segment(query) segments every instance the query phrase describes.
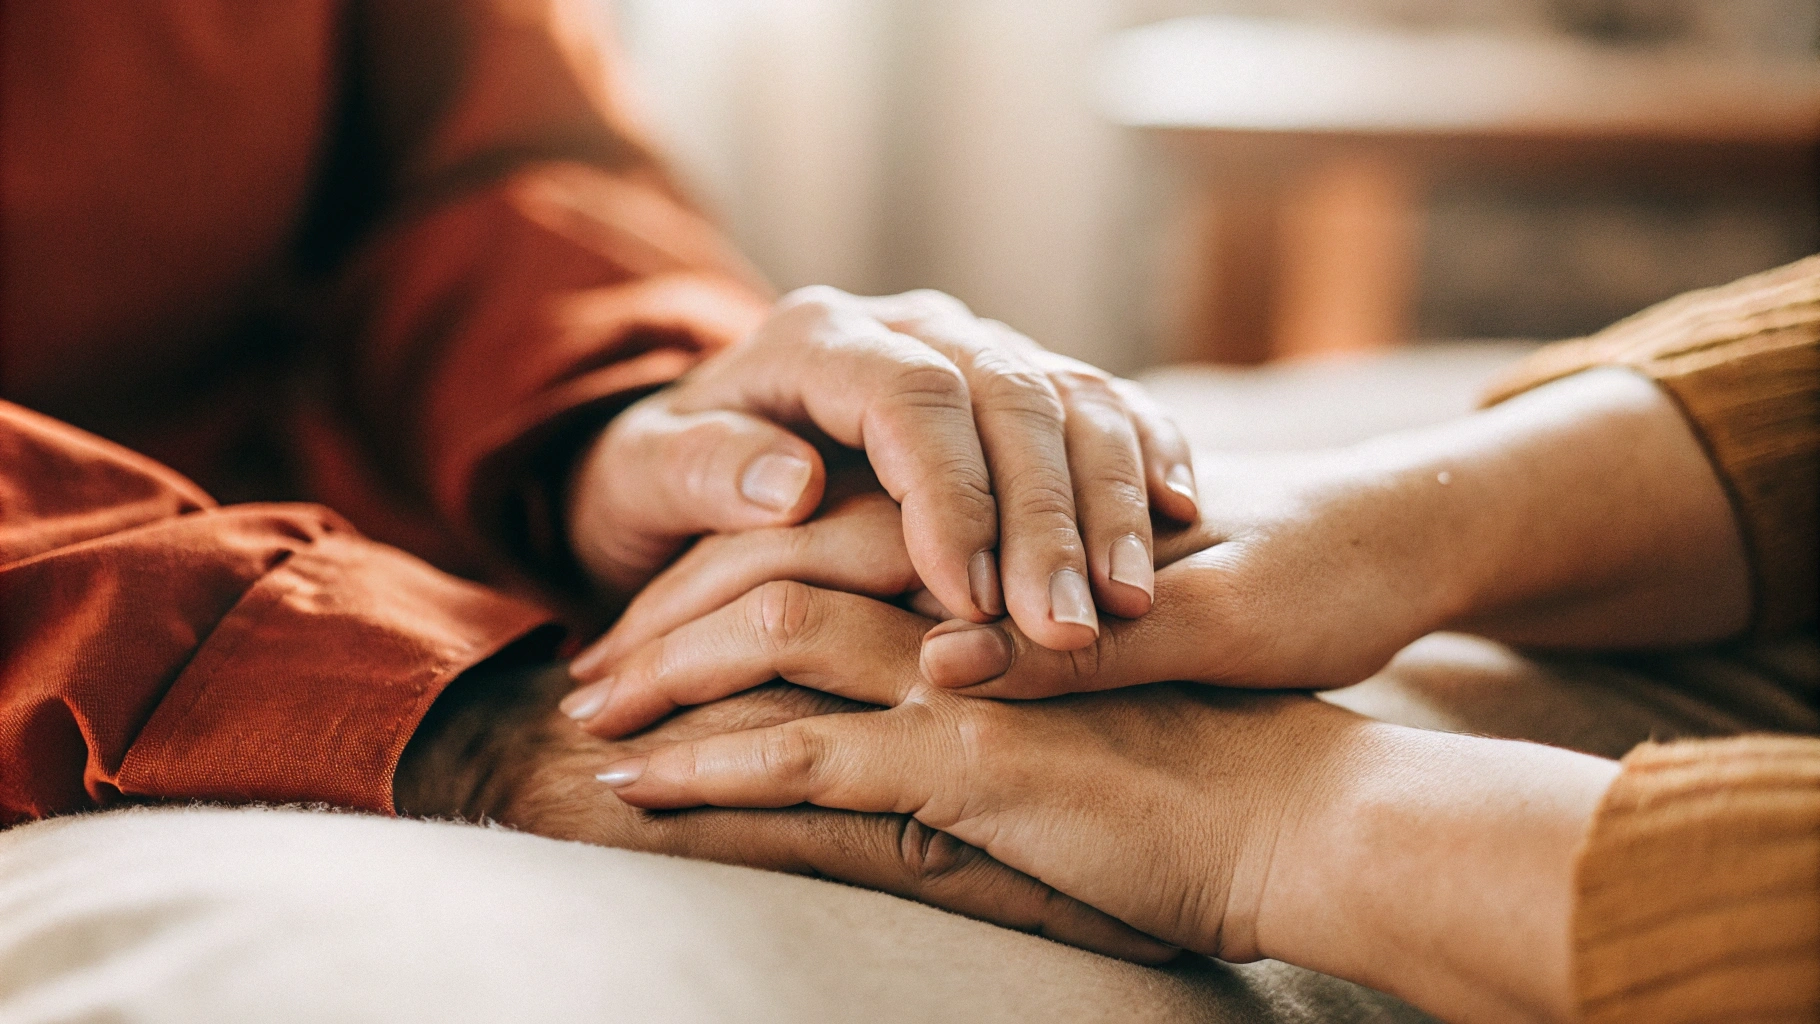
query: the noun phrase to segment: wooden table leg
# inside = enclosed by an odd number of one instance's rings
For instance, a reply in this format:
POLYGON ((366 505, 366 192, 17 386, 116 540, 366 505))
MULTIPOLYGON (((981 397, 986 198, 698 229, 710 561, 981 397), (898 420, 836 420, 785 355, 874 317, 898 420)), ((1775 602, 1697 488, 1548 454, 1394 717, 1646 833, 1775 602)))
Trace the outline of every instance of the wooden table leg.
POLYGON ((1346 155, 1325 162, 1294 178, 1281 194, 1278 280, 1275 285, 1276 309, 1271 329, 1270 358, 1389 348, 1408 342, 1417 283, 1421 224, 1415 177, 1394 161, 1367 155, 1346 155))
POLYGON ((1278 266, 1279 223, 1276 189, 1270 182, 1221 180, 1207 185, 1192 199, 1181 230, 1175 265, 1166 269, 1167 286, 1174 300, 1168 357, 1179 360, 1241 364, 1258 363, 1269 359, 1278 266))
POLYGON ((1420 240, 1419 198, 1415 178, 1400 165, 1376 158, 1343 156, 1309 166, 1284 165, 1279 175, 1221 176, 1199 189, 1180 227, 1184 234, 1165 283, 1176 299, 1165 358, 1235 364, 1260 363, 1270 359, 1392 347, 1407 342, 1413 313, 1420 240))

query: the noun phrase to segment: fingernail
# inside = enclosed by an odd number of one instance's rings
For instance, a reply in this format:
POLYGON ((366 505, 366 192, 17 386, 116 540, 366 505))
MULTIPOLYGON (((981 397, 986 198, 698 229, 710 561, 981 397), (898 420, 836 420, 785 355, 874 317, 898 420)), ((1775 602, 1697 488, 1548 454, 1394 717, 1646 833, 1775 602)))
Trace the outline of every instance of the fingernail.
POLYGON ((604 644, 598 645, 572 660, 569 665, 570 675, 580 681, 587 681, 606 660, 608 648, 604 644))
POLYGON ((564 714, 575 721, 584 721, 594 716, 605 704, 609 695, 610 679, 601 681, 576 690, 562 700, 559 707, 564 714))
POLYGON ((999 576, 995 557, 991 551, 979 551, 969 560, 968 575, 971 596, 975 605, 982 613, 995 618, 1004 614, 999 576))
POLYGON ((947 688, 970 686, 1004 674, 1010 668, 1012 649, 1008 637, 997 626, 962 623, 940 625, 925 636, 921 653, 921 669, 931 685, 947 688))
POLYGON ((596 775, 596 780, 616 789, 630 785, 638 780, 644 773, 648 759, 641 757, 621 762, 596 775))
POLYGON ((1084 625, 1098 632, 1097 618, 1087 581, 1078 571, 1066 567, 1052 574, 1050 585, 1051 618, 1059 623, 1084 625))
POLYGON ((1153 597, 1154 581, 1153 558, 1137 534, 1128 534, 1114 541, 1110 548, 1109 575, 1112 580, 1141 590, 1153 597))
POLYGON ((754 459, 743 474, 740 485, 741 492, 749 501, 773 511, 785 511, 793 507, 801 497, 813 474, 813 468, 809 462, 793 456, 777 454, 763 454, 754 459))
POLYGON ((1187 464, 1177 464, 1168 471, 1166 478, 1167 488, 1195 503, 1198 510, 1198 501, 1192 471, 1187 464))

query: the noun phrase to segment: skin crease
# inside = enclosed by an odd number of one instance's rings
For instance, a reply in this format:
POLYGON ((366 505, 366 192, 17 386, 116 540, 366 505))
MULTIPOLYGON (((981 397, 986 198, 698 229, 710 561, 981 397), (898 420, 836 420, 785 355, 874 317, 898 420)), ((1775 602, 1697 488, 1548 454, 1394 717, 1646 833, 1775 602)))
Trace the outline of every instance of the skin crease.
MULTIPOLYGON (((1164 557, 1187 551, 1156 574, 1156 609, 1137 622, 1111 622, 1093 647, 1061 654, 1029 642, 1013 623, 948 623, 934 632, 984 635, 955 659, 908 653, 927 621, 874 600, 796 582, 823 545, 805 544, 757 572, 736 561, 684 569, 767 581, 734 598, 678 579, 659 583, 632 628, 671 631, 632 643, 604 670, 606 702, 583 717, 586 728, 608 734, 775 677, 893 708, 881 715, 816 720, 662 747, 606 773, 624 799, 645 806, 787 806, 802 802, 912 814, 1162 939, 1226 957, 1273 956, 1389 990, 1448 1020, 1570 1019, 1569 939, 1574 854, 1616 764, 1536 745, 1429 733, 1370 722, 1304 698, 1142 685, 1169 678, 1273 688, 1343 685, 1371 673, 1407 642, 1444 625, 1556 647, 1615 648, 1726 638, 1750 617, 1749 570, 1725 494, 1677 410, 1648 380, 1620 370, 1570 377, 1463 420, 1331 454, 1212 463, 1202 527, 1157 543, 1164 557), (1112 692, 1025 703, 975 700, 976 696, 1042 697, 1086 689, 1112 692)), ((764 561, 763 545, 727 548, 736 559, 764 561)))
POLYGON ((865 451, 882 486, 901 506, 908 553, 929 590, 953 613, 981 622, 1009 613, 1038 642, 1061 651, 1085 646, 1096 637, 1094 606, 1122 616, 1142 616, 1152 601, 1143 581, 1113 579, 1111 550, 1124 537, 1150 549, 1152 509, 1168 521, 1191 522, 1197 514, 1189 452, 1179 433, 1136 386, 1044 349, 1004 325, 976 317, 956 299, 931 291, 870 299, 818 286, 787 295, 747 342, 707 359, 690 374, 621 413, 583 453, 571 480, 566 512, 570 546, 614 611, 695 536, 795 525, 818 508, 826 476, 822 453, 785 426, 817 434, 834 446, 865 451), (1083 621, 1070 621, 1053 602, 1057 574, 1087 582, 1083 621))
POLYGON ((401 815, 495 822, 549 837, 839 879, 1138 962, 1159 963, 1178 953, 994 860, 976 848, 900 816, 863 814, 807 808, 766 812, 718 810, 653 815, 633 809, 602 790, 594 776, 614 760, 670 742, 861 709, 861 705, 784 684, 770 685, 677 717, 634 741, 606 742, 582 733, 554 707, 568 680, 562 667, 507 655, 461 677, 435 704, 405 750, 394 778, 394 805, 401 815))

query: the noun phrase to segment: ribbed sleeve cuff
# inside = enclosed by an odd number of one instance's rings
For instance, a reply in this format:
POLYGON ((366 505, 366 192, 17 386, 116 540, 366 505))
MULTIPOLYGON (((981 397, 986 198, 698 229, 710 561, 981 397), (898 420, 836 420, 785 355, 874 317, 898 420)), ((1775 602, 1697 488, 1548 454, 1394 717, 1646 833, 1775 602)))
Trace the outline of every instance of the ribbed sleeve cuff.
POLYGON ((1592 336, 1543 348, 1491 385, 1486 405, 1588 368, 1626 366, 1653 378, 1681 408, 1709 457, 1733 505, 1751 563, 1755 593, 1754 627, 1764 634, 1815 618, 1820 558, 1814 523, 1820 518, 1820 255, 1717 288, 1689 293, 1655 306, 1592 336))
POLYGON ((1574 926, 1575 980, 1583 1017, 1586 1022, 1809 1021, 1820 1019, 1820 738, 1747 737, 1640 746, 1624 759, 1623 770, 1605 797, 1579 858, 1574 926))
POLYGON ((209 635, 171 687, 123 761, 118 784, 123 793, 164 799, 325 803, 391 814, 392 781, 400 754, 430 704, 453 678, 548 620, 541 610, 444 574, 395 549, 341 531, 319 535, 261 576, 209 635))

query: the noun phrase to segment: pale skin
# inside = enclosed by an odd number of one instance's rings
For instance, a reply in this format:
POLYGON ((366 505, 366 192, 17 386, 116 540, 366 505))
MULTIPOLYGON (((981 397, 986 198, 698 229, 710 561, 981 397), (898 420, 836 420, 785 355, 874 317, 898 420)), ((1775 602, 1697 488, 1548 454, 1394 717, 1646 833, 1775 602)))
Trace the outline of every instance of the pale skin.
POLYGON ((1301 695, 1246 693, 1162 680, 1262 688, 1337 687, 1369 675, 1406 643, 1436 628, 1464 628, 1518 642, 1572 648, 1624 648, 1728 638, 1746 627, 1752 599, 1744 549, 1725 494, 1679 412, 1649 380, 1615 369, 1577 375, 1457 422, 1329 454, 1203 464, 1203 525, 1160 540, 1155 609, 1138 621, 1109 623, 1092 646, 1060 653, 1030 641, 1016 623, 931 622, 926 597, 888 603, 846 592, 914 594, 899 565, 875 556, 864 571, 827 564, 831 536, 865 522, 888 531, 887 517, 858 497, 830 521, 772 535, 769 544, 728 538, 716 559, 684 560, 629 611, 599 682, 565 701, 591 731, 613 735, 774 677, 890 708, 882 714, 817 718, 660 746, 619 762, 601 776, 626 802, 645 807, 815 805, 908 814, 1163 941, 1229 959, 1275 957, 1382 988, 1448 1020, 1572 1019, 1570 936, 1575 855, 1616 763, 1534 744, 1430 733, 1373 722, 1301 695))

